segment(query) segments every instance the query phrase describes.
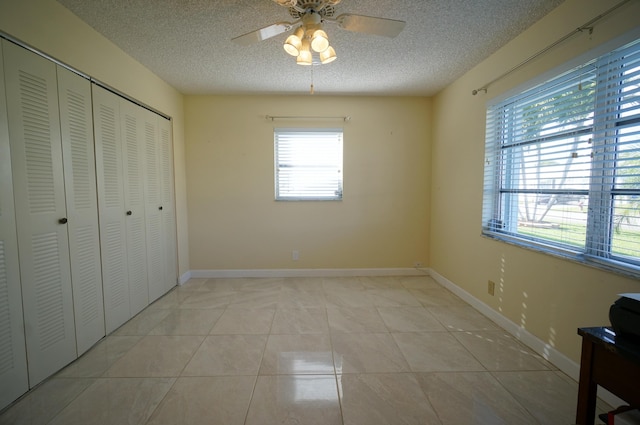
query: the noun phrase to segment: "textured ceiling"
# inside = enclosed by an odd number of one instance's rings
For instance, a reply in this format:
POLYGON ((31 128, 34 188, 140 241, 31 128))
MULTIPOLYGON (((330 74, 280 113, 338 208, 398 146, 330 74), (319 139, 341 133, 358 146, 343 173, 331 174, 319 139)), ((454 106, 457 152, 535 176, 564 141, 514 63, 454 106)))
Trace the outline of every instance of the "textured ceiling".
POLYGON ((344 0, 336 6, 336 14, 349 13, 403 20, 407 23, 402 33, 394 39, 378 36, 349 32, 329 23, 324 26, 339 58, 331 64, 310 67, 300 66, 281 48, 287 34, 283 34, 244 48, 230 41, 235 37, 276 22, 293 21, 287 9, 270 0, 57 0, 63 5, 126 52, 184 94, 307 94, 313 77, 316 94, 379 95, 433 95, 498 49, 560 4, 561 0, 344 0))

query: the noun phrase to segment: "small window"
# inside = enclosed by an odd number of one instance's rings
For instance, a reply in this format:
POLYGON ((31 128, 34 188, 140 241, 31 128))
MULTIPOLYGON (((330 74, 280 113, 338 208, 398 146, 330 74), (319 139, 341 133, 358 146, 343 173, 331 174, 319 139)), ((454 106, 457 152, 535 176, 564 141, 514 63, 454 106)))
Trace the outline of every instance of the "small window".
POLYGON ((311 200, 341 200, 343 184, 342 170, 343 160, 343 134, 342 129, 275 129, 274 134, 275 158, 275 198, 280 201, 311 200))
POLYGON ((637 274, 640 269, 640 40, 608 54, 489 107, 487 114, 483 232, 493 237, 616 269, 622 269, 637 274))

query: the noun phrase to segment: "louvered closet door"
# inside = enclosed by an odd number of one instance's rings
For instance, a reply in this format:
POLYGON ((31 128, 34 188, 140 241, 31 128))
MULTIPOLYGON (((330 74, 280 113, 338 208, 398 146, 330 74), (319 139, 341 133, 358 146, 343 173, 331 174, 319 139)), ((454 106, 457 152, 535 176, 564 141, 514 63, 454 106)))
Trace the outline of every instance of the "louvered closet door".
POLYGON ((164 267, 165 287, 165 292, 177 285, 177 258, 176 233, 173 161, 172 128, 172 122, 162 117, 157 117, 159 128, 160 154, 161 180, 162 231, 163 241, 163 250, 165 258, 163 262, 164 267))
POLYGON ((2 44, 0 44, 0 221, 0 410, 6 406, 28 390, 28 381, 21 293, 18 256, 18 249, 13 197, 12 174, 4 83, 4 72, 2 64, 2 44))
POLYGON ((58 67, 58 87, 65 181, 68 222, 68 230, 77 345, 78 354, 82 354, 105 335, 104 316, 96 186, 91 96, 91 85, 89 81, 65 69, 58 67))
POLYGON ((147 274, 147 259, 144 190, 144 109, 122 98, 120 102, 121 125, 123 148, 124 189, 126 212, 126 226, 128 270, 130 302, 131 316, 135 315, 147 306, 149 302, 147 274))
POLYGON ((4 42, 4 62, 17 229, 30 387, 35 385, 76 358, 76 347, 67 230, 61 142, 57 94, 56 65, 49 61, 10 43, 4 42))
POLYGON ((96 85, 92 86, 93 100, 96 168, 97 180, 100 236, 106 333, 110 333, 131 318, 127 262, 126 213, 124 197, 124 181, 120 115, 120 98, 96 85))
POLYGON ((164 254, 162 232, 162 216, 160 168, 159 141, 157 114, 144 110, 143 114, 144 130, 144 160, 145 164, 144 171, 144 187, 147 257, 149 293, 149 301, 151 302, 163 295, 166 291, 164 272, 164 254))

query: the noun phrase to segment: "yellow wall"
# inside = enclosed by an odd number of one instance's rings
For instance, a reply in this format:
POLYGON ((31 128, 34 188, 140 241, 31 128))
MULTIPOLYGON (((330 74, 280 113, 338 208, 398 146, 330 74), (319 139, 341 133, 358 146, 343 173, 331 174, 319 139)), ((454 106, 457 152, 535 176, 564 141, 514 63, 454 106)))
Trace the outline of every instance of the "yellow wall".
POLYGON ((590 37, 587 32, 576 36, 490 87, 487 94, 470 95, 472 90, 480 87, 615 4, 599 0, 568 0, 554 11, 433 98, 432 176, 430 265, 433 270, 573 360, 579 361, 580 340, 576 333, 578 327, 608 325, 608 308, 620 292, 640 292, 640 281, 481 237, 481 216, 486 102, 499 95, 637 26, 640 13, 640 2, 633 2, 598 24, 590 37), (495 297, 487 294, 487 283, 489 279, 497 283, 495 297))
POLYGON ((186 198, 184 160, 184 128, 183 99, 182 95, 99 34, 54 0, 0 0, 0 30, 5 33, 90 76, 172 117, 173 127, 174 158, 176 181, 176 209, 178 233, 179 273, 184 274, 189 268, 186 211, 186 198))
POLYGON ((430 100, 422 98, 329 97, 307 96, 187 96, 185 100, 189 230, 192 270, 233 269, 276 269, 295 268, 312 269, 412 267, 417 260, 426 265, 428 258, 428 228, 430 173, 430 100), (344 127, 344 200, 339 202, 274 202, 273 127, 344 127), (351 116, 352 120, 346 123, 338 120, 268 122, 264 115, 351 116), (299 250, 300 261, 292 261, 292 250, 299 250))

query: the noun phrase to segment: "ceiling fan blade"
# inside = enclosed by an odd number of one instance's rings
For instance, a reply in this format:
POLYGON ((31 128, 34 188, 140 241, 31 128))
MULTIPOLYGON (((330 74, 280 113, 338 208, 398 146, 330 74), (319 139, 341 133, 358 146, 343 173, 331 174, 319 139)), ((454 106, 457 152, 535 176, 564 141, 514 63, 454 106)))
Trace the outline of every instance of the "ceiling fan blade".
POLYGON ((342 14, 335 19, 340 27, 346 30, 351 31, 384 36, 393 38, 399 34, 404 29, 406 22, 402 21, 383 18, 371 17, 362 15, 346 14, 342 14))
POLYGON ((279 22, 234 38, 231 40, 241 45, 245 46, 259 42, 273 37, 290 30, 293 24, 288 22, 279 22))

